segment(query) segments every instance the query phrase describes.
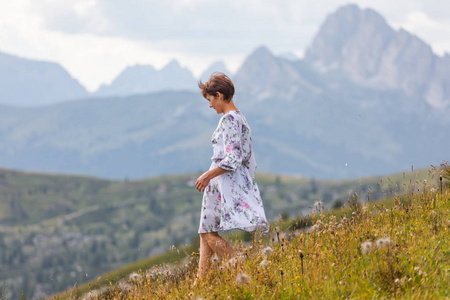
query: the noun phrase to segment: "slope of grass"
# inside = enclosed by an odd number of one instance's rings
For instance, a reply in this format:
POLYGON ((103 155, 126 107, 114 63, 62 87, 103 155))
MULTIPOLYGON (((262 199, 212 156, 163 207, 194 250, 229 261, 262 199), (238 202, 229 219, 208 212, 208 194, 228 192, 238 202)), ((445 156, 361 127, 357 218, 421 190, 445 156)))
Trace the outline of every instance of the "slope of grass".
MULTIPOLYGON (((32 173, 0 169, 0 281, 7 282, 0 290, 0 294, 8 295, 7 299, 17 299, 22 295, 27 298, 45 297, 83 283, 133 262, 142 260, 169 250, 172 244, 178 247, 192 242, 197 233, 202 195, 193 186, 198 174, 189 174, 157 177, 136 181, 114 181, 78 176, 32 173)), ((380 178, 340 181, 327 181, 258 173, 257 180, 269 220, 274 222, 281 213, 284 219, 305 213, 317 201, 323 201, 326 208, 333 207, 335 203, 343 203, 351 190, 354 194, 359 193, 362 199, 369 194, 371 199, 386 197, 379 187, 380 178)), ((250 235, 244 234, 241 239, 249 239, 250 235)))
POLYGON ((224 262, 214 263, 207 279, 194 285, 198 256, 189 251, 197 247, 172 250, 172 257, 160 257, 136 264, 133 268, 123 269, 112 277, 101 279, 67 293, 58 295, 56 299, 81 296, 94 299, 223 299, 227 298, 236 299, 370 298, 435 299, 448 297, 450 261, 449 230, 450 191, 444 187, 442 194, 435 186, 429 186, 427 181, 419 180, 413 182, 414 188, 408 187, 403 194, 399 192, 388 199, 371 203, 351 202, 345 208, 324 212, 318 205, 310 216, 272 225, 272 237, 254 236, 250 243, 236 242, 235 247, 241 254, 235 263, 224 262), (162 265, 158 267, 147 268, 162 262, 179 261, 184 258, 178 269, 162 265), (127 281, 116 282, 131 272, 141 269, 127 281))

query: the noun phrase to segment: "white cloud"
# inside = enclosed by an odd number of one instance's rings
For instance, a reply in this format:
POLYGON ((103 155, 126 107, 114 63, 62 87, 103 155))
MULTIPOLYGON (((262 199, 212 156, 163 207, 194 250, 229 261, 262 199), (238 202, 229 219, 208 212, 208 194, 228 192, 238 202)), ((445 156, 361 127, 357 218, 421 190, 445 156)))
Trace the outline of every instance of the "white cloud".
POLYGON ((103 12, 97 0, 79 0, 75 1, 67 0, 42 0, 40 1, 30 1, 29 4, 33 12, 35 12, 41 19, 43 26, 47 29, 73 34, 82 32, 86 33, 103 34, 113 30, 113 26, 103 12))
MULTIPOLYGON (((245 56, 259 46, 265 45, 275 53, 295 52, 300 55, 304 52, 326 17, 341 5, 348 4, 343 0, 300 1, 292 0, 173 0, 169 1, 151 0, 13 0, 0 3, 0 50, 28 58, 58 62, 90 90, 95 90, 100 84, 110 82, 126 65, 141 64, 151 64, 159 69, 173 58, 191 69, 197 76, 215 60, 222 59, 232 71, 236 71, 245 56)), ((394 28, 402 27, 424 39, 439 54, 450 51, 450 24, 443 11, 447 11, 444 6, 450 8, 450 2, 436 0, 432 7, 424 0, 356 0, 362 8, 370 7, 381 13, 394 28)))
POLYGON ((442 37, 450 37, 450 20, 446 21, 441 21, 439 22, 432 19, 426 14, 422 12, 418 11, 408 13, 403 19, 402 22, 395 24, 396 27, 401 27, 407 31, 412 32, 428 43, 432 45, 433 51, 439 55, 443 55, 445 52, 450 53, 450 39, 442 37))

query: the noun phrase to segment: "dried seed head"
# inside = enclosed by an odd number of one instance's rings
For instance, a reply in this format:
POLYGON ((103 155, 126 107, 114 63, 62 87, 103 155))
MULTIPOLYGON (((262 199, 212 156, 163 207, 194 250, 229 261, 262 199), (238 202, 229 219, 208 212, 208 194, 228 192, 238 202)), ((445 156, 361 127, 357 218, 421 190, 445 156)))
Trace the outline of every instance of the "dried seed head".
POLYGON ((139 274, 135 272, 131 273, 129 276, 129 280, 133 282, 137 282, 141 280, 142 278, 143 277, 139 274))
POLYGON ((386 237, 378 239, 375 243, 377 247, 377 248, 381 249, 383 248, 390 247, 392 246, 392 242, 390 238, 389 237, 386 237))
POLYGON ((323 202, 321 201, 316 201, 314 204, 314 208, 317 212, 321 213, 323 211, 324 205, 323 207, 323 202))
POLYGON ((239 273, 236 278, 236 283, 240 285, 248 284, 250 282, 250 278, 247 274, 243 273, 239 273))
POLYGON ((240 252, 236 253, 236 258, 238 261, 242 261, 241 262, 246 260, 247 258, 245 253, 243 252, 240 252))
POLYGON ((102 293, 98 290, 93 290, 91 291, 90 291, 86 294, 83 296, 82 300, 89 300, 98 299, 98 298, 101 294, 102 293))
POLYGON ((228 260, 226 264, 226 265, 228 268, 232 267, 236 267, 237 263, 237 260, 234 258, 232 258, 228 260))
POLYGON ((123 292, 127 292, 131 290, 132 288, 130 284, 123 280, 121 280, 118 284, 119 289, 123 292))
POLYGON ((220 259, 217 255, 216 253, 215 255, 211 257, 211 263, 214 265, 219 265, 220 263, 220 259))
POLYGON ((370 253, 372 250, 373 245, 371 241, 367 241, 361 244, 361 252, 364 254, 370 253))
POLYGON ((319 231, 320 227, 320 225, 318 224, 316 224, 310 227, 310 232, 312 233, 318 231, 319 231))
POLYGON ((269 256, 273 253, 273 249, 271 247, 267 247, 263 249, 262 252, 261 252, 264 257, 268 257, 269 256))
POLYGON ((268 266, 270 263, 270 261, 266 260, 264 260, 258 265, 263 268, 268 266))

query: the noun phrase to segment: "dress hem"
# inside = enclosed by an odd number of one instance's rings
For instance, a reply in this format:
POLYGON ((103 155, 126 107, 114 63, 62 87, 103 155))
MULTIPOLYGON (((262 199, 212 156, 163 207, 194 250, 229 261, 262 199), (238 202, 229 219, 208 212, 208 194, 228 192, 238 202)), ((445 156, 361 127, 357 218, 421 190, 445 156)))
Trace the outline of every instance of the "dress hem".
POLYGON ((223 231, 227 231, 236 229, 247 232, 254 232, 260 229, 261 233, 268 233, 270 230, 270 226, 266 226, 268 227, 263 231, 261 226, 248 226, 246 227, 233 227, 225 229, 221 229, 209 231, 200 231, 199 229, 198 233, 207 233, 223 231))

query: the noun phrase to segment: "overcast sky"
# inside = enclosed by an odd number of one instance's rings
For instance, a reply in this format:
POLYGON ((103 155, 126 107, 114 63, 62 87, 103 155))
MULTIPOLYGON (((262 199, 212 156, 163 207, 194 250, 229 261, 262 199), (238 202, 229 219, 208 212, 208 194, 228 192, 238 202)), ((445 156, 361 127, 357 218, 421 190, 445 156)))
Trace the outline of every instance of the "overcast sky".
MULTIPOLYGON (((177 59, 181 65, 190 68, 197 76, 215 60, 222 59, 232 71, 236 71, 245 57, 258 46, 265 45, 276 54, 292 52, 302 56, 327 15, 349 2, 337 0, 318 0, 314 1, 298 0, 141 0, 0 0, 0 51, 27 58, 58 62, 88 89, 93 92, 101 83, 108 83, 128 65, 141 64, 150 64, 159 69, 173 59, 177 59)), ((450 53, 450 0, 362 0, 353 2, 364 8, 372 8, 384 16, 388 23, 396 29, 401 27, 418 36, 432 46, 435 53, 442 55, 446 52, 450 53)))

